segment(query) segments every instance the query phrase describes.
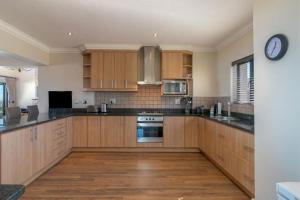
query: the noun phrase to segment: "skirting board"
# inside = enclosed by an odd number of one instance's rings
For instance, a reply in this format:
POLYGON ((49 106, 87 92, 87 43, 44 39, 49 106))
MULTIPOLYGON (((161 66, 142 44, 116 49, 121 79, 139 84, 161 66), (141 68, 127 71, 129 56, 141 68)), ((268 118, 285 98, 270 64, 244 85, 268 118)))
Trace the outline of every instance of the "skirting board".
POLYGON ((199 152, 201 151, 197 148, 74 148, 73 147, 72 152, 170 152, 168 153, 177 152, 199 152))

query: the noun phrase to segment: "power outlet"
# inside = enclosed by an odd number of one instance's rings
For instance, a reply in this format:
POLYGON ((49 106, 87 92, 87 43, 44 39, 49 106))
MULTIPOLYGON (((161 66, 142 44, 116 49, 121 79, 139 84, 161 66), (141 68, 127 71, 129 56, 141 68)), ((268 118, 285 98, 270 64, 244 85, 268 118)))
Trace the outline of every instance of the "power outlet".
POLYGON ((111 98, 110 100, 110 104, 116 104, 116 98, 111 98))
POLYGON ((176 98, 175 101, 175 105, 180 105, 180 104, 181 99, 180 98, 176 98))

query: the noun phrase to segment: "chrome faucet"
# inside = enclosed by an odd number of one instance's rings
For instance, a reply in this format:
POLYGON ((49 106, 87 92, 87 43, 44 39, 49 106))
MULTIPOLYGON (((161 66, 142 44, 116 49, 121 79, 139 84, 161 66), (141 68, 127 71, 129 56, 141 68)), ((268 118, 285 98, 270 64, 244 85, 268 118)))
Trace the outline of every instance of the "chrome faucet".
POLYGON ((230 101, 227 103, 228 107, 227 114, 228 112, 228 117, 231 117, 231 102, 230 101))

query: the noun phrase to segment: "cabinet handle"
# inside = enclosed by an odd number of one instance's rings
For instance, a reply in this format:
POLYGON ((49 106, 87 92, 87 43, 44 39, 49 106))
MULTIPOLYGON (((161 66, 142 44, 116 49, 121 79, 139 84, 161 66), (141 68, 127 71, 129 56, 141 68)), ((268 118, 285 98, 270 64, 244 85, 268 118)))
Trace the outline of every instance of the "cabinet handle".
POLYGON ((125 80, 125 88, 128 88, 128 82, 129 81, 125 80))
POLYGON ((114 80, 112 80, 112 88, 114 88, 114 80))
POLYGON ((103 80, 100 80, 100 87, 103 88, 103 80))
POLYGON ((218 134, 219 138, 224 139, 226 137, 224 135, 218 134))
POLYGON ((244 146, 244 148, 243 146, 244 150, 250 153, 254 153, 254 149, 248 146, 244 146))
POLYGON ((251 183, 254 183, 254 179, 245 174, 243 175, 245 180, 251 183))

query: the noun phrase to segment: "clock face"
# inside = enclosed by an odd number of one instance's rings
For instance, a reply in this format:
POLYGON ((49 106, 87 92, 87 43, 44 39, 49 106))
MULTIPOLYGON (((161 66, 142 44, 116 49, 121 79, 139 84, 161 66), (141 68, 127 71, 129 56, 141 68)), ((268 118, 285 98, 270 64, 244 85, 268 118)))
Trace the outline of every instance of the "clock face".
POLYGON ((271 39, 267 47, 267 54, 269 58, 273 59, 277 57, 280 53, 282 48, 282 44, 281 40, 277 37, 275 37, 271 39))
POLYGON ((282 58, 285 54, 287 51, 288 46, 288 42, 287 37, 281 34, 276 34, 278 35, 275 35, 269 39, 266 45, 265 50, 266 57, 271 60, 278 60, 282 58))

